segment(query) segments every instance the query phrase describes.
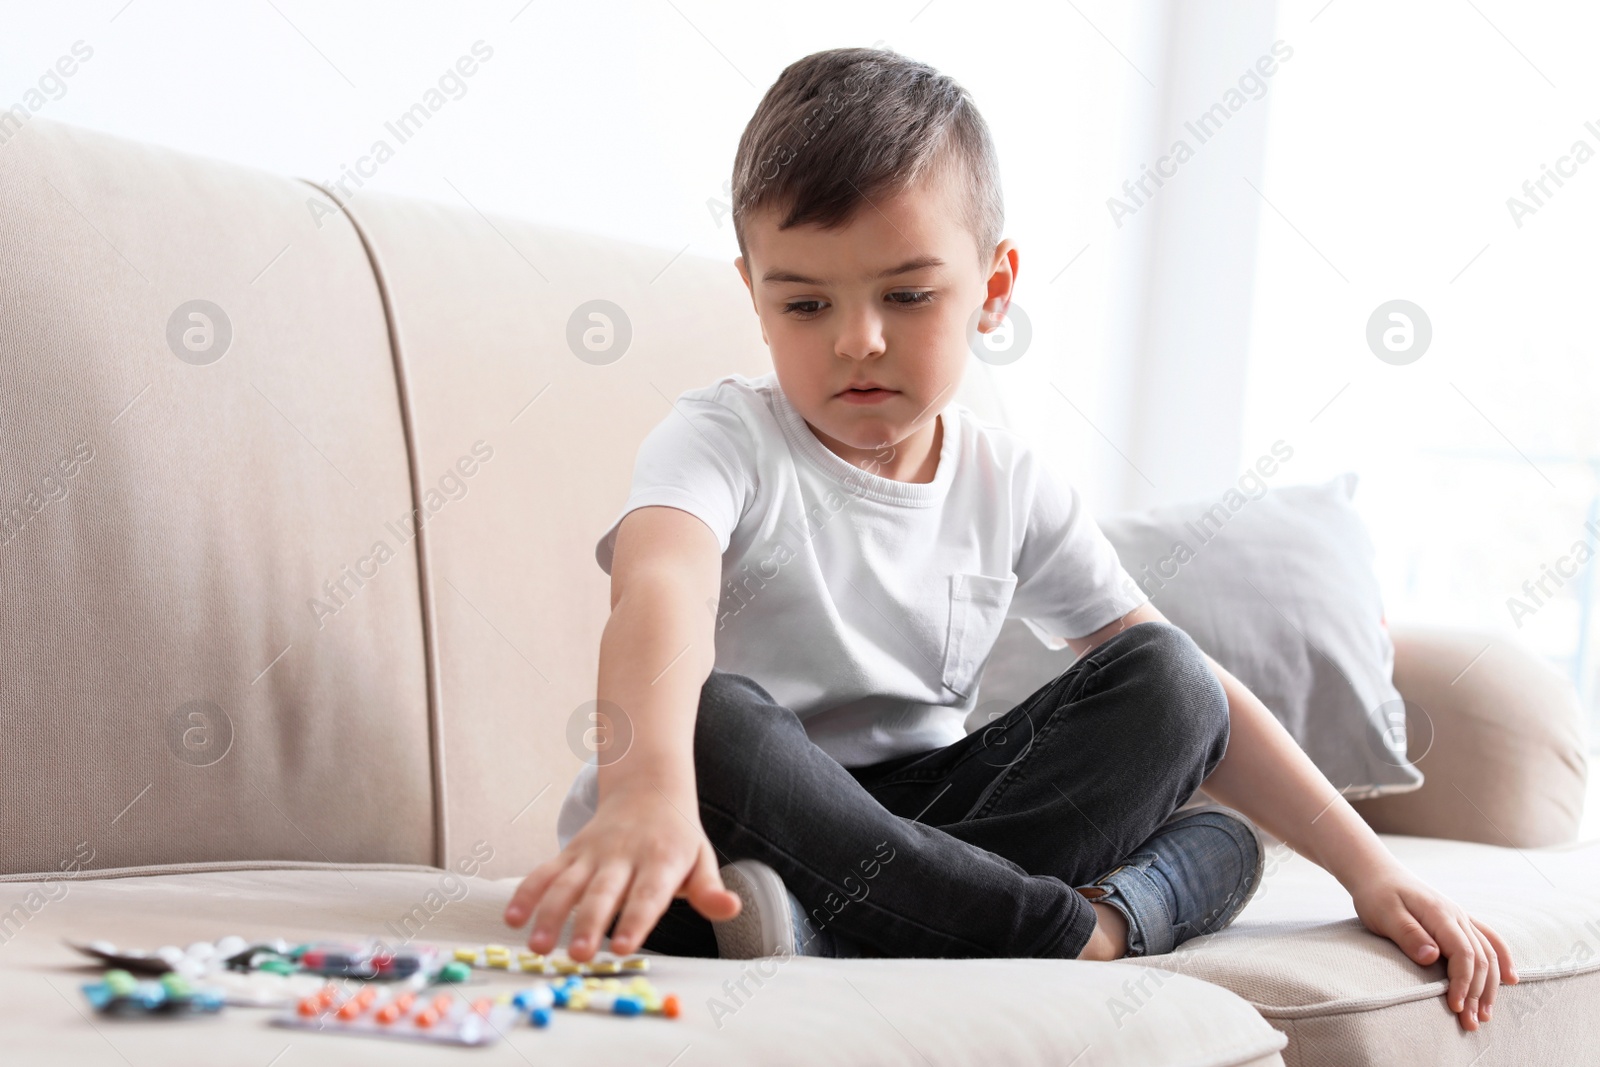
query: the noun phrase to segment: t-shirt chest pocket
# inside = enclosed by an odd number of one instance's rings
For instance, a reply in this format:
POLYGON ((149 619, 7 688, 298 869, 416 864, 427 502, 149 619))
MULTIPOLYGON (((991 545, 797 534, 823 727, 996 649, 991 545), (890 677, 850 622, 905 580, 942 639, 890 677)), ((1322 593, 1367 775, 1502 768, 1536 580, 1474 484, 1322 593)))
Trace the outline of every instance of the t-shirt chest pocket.
POLYGON ((972 573, 950 574, 950 614, 943 664, 942 683, 963 698, 970 695, 979 668, 993 647, 1006 616, 1017 581, 1015 574, 1001 577, 972 573))

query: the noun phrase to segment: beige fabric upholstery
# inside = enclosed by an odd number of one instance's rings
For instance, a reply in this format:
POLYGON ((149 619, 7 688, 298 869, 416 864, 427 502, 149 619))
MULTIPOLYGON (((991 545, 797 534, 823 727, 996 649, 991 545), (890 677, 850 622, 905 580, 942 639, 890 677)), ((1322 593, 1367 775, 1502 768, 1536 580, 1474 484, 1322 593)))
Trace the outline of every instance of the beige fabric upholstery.
POLYGON ((1531 650, 1503 636, 1458 628, 1395 625, 1391 627, 1395 648, 1395 684, 1406 700, 1408 756, 1425 775, 1425 784, 1411 793, 1357 802, 1353 805, 1378 832, 1423 835, 1526 848, 1575 840, 1585 803, 1588 746, 1578 699, 1571 683, 1531 650))
MULTIPOLYGON (((1464 1031, 1442 1001, 1446 969, 1442 962, 1423 968, 1408 960, 1395 943, 1367 931, 1355 914, 1349 894, 1326 872, 1276 841, 1268 852, 1266 881, 1234 925, 1216 936, 1195 939, 1147 965, 1225 986, 1250 1001, 1267 1020, 1291 1037, 1283 1056, 1290 1067, 1359 1067, 1394 1064, 1502 1065, 1595 1063, 1592 1039, 1600 1021, 1600 841, 1524 850, 1387 834, 1382 838, 1399 860, 1501 934, 1510 945, 1521 982, 1500 988, 1491 1021, 1475 1032, 1464 1031)), ((1147 963, 1122 959, 1117 964, 1141 970, 1147 963)))
MULTIPOLYGON (((1285 1039, 1240 999, 1217 985, 1171 977, 1147 1007, 1128 1019, 1115 1017, 1104 1007, 1128 976, 1117 964, 1042 960, 850 960, 726 961, 657 957, 651 978, 663 992, 677 992, 685 1006, 680 1020, 626 1019, 559 1013, 548 1031, 521 1025, 507 1035, 517 1051, 501 1047, 481 1053, 486 1062, 608 1065, 727 1064, 1073 1064, 1077 1067, 1172 1064, 1194 1067, 1280 1064, 1285 1039)), ((480 1053, 282 1030, 267 1025, 270 1010, 230 1006, 222 1017, 149 1026, 88 1017, 77 984, 92 973, 59 938, 103 938, 124 947, 154 947, 227 935, 298 940, 365 932, 397 941, 403 918, 435 892, 427 924, 408 928, 422 940, 447 946, 504 940, 499 916, 515 880, 442 882, 443 872, 352 869, 198 873, 55 883, 57 897, 4 936, 0 982, 8 1063, 267 1064, 282 1053, 282 1065, 423 1064, 480 1053)), ((42 887, 0 883, 0 908, 42 887)), ((484 976, 491 989, 515 989, 526 982, 484 976)))
POLYGON ((204 859, 430 860, 433 852, 428 726, 415 555, 390 531, 411 509, 404 437, 383 309, 365 255, 349 224, 336 216, 317 229, 305 209, 303 183, 35 119, 0 151, 0 514, 29 516, 0 548, 0 871, 56 871, 92 852, 94 867, 204 859), (169 316, 195 297, 219 304, 232 322, 232 345, 208 366, 181 361, 166 343, 169 316), (319 620, 306 605, 383 539, 395 552, 334 616, 319 620), (62 464, 79 444, 87 462, 62 464))

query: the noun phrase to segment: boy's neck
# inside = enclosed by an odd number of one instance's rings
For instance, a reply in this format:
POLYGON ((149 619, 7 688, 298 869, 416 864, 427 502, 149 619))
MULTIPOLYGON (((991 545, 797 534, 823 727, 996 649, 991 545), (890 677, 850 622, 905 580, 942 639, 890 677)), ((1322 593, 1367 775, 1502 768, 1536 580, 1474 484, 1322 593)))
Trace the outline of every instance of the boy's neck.
POLYGON ((807 420, 806 424, 813 434, 828 450, 856 467, 890 480, 921 484, 931 483, 935 479, 943 441, 943 418, 942 414, 897 444, 874 450, 853 448, 823 433, 807 420))

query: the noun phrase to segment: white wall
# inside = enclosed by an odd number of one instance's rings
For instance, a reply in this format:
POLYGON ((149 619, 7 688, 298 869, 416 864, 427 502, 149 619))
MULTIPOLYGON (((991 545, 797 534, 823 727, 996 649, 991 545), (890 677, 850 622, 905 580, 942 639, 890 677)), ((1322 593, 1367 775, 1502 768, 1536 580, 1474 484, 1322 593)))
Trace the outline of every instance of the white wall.
MULTIPOLYGON (((159 0, 46 6, 7 0, 0 8, 0 107, 17 100, 79 39, 94 53, 39 112, 60 120, 311 179, 335 179, 382 137, 399 146, 368 186, 619 236, 661 247, 663 266, 681 251, 730 261, 738 254, 730 222, 716 213, 739 135, 759 99, 784 66, 816 49, 881 42, 952 74, 973 92, 996 137, 1003 167, 1010 236, 1021 244, 1018 303, 1034 323, 1028 355, 995 372, 1015 420, 1102 512, 1125 504, 1131 454, 1177 492, 1193 475, 1190 443, 1163 455, 1164 440, 1133 422, 1135 391, 1142 405, 1162 382, 1138 373, 1137 307, 1140 233, 1115 229, 1104 205, 1150 142, 1145 128, 1164 100, 1164 8, 1159 4, 1085 0, 1073 6, 1024 3, 811 3, 803 8, 686 0, 577 5, 518 0, 443 4, 264 0, 226 4, 159 0), (493 53, 415 137, 401 146, 385 129, 480 39, 493 53)), ((1182 402, 1212 408, 1190 380, 1182 402)))

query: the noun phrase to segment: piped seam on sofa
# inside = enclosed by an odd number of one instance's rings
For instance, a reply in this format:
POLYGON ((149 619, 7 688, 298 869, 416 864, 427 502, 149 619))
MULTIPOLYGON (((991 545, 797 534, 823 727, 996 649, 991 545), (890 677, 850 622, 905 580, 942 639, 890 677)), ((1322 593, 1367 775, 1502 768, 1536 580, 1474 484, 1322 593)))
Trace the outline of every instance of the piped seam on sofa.
MULTIPOLYGON (((430 552, 431 537, 422 521, 417 522, 414 542, 416 547, 427 704, 434 831, 434 864, 446 867, 448 854, 441 669, 438 657, 438 634, 430 552)), ((351 225, 365 253, 379 295, 387 330, 406 452, 413 513, 420 517, 423 512, 421 460, 418 451, 407 373, 387 280, 366 232, 345 202, 323 185, 307 179, 300 179, 329 198, 351 225)))
POLYGON ((155 864, 103 869, 85 868, 69 874, 57 871, 0 874, 0 883, 33 883, 94 881, 126 878, 250 871, 306 870, 310 871, 439 873, 443 868, 417 864, 387 863, 352 863, 288 860, 240 860, 236 861, 204 861, 170 864, 155 864))
MULTIPOLYGON (((1295 1019, 1375 1011, 1398 1005, 1441 997, 1448 988, 1448 980, 1442 979, 1428 985, 1395 993, 1333 1001, 1326 1001, 1308 1005, 1274 1006, 1248 1001, 1265 1019, 1295 1019)), ((1519 985, 1577 977, 1600 970, 1600 956, 1586 966, 1567 968, 1547 967, 1518 969, 1519 985)))

